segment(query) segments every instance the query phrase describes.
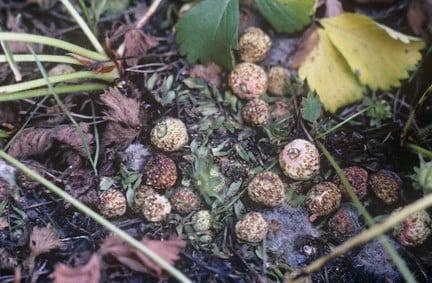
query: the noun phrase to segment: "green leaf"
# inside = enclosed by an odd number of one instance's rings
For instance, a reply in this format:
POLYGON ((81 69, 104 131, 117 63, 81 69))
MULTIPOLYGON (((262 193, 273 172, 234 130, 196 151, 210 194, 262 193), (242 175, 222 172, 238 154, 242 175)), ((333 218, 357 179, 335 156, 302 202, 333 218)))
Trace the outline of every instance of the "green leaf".
POLYGON ((307 97, 303 97, 301 104, 301 111, 303 119, 309 122, 314 123, 318 120, 321 114, 321 103, 319 97, 309 92, 308 96, 307 97))
POLYGON ((239 4, 238 0, 204 0, 191 9, 183 18, 181 18, 176 26, 177 35, 176 36, 177 41, 180 45, 180 53, 186 56, 188 61, 192 63, 199 61, 203 63, 210 62, 214 62, 231 70, 235 64, 234 60, 233 49, 236 49, 238 45, 238 33, 240 17, 239 14, 239 4))
POLYGON ((256 0, 256 3, 260 11, 273 26, 278 32, 285 32, 289 33, 294 32, 300 30, 308 24, 309 24, 311 20, 311 16, 314 12, 315 0, 256 0))

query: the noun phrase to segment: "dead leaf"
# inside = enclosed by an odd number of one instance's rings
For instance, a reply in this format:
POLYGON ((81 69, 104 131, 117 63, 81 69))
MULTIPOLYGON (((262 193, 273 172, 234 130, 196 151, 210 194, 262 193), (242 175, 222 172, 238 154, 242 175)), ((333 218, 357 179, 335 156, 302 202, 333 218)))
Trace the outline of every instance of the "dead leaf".
MULTIPOLYGON (((21 32, 19 33, 25 32, 19 25, 18 20, 17 22, 17 17, 13 15, 10 11, 7 11, 7 15, 6 26, 9 31, 16 32, 21 32)), ((19 42, 14 42, 12 41, 8 43, 12 53, 28 53, 29 51, 27 45, 27 43, 19 42)), ((32 45, 36 53, 40 53, 42 50, 42 46, 40 45, 32 45)))
MULTIPOLYGON (((94 206, 97 204, 98 200, 97 187, 98 189, 98 178, 90 174, 90 171, 86 170, 74 170, 68 173, 63 178, 65 186, 65 191, 82 202, 87 205, 94 206)), ((70 207, 70 203, 65 203, 66 208, 70 207)))
POLYGON ((209 64, 202 65, 198 64, 194 65, 190 71, 190 76, 192 77, 196 77, 201 78, 207 82, 209 84, 214 87, 218 88, 221 84, 221 75, 222 69, 218 65, 213 63, 209 63, 209 64))
POLYGON ((85 265, 76 267, 71 267, 61 263, 56 265, 54 271, 50 276, 53 280, 54 283, 99 283, 101 280, 101 267, 100 258, 97 254, 93 254, 93 255, 90 259, 85 265))
POLYGON ((420 35, 427 39, 432 32, 432 0, 412 0, 409 5, 407 14, 407 18, 410 26, 413 31, 416 35, 420 35))
MULTIPOLYGON (((162 268, 146 256, 140 252, 125 243, 119 238, 115 236, 110 236, 105 239, 100 248, 100 253, 103 255, 110 255, 116 258, 120 262, 134 271, 151 274, 152 276, 159 277, 163 277, 163 272, 162 268)), ((150 249, 171 264, 178 260, 180 251, 184 248, 186 243, 177 237, 167 240, 152 240, 145 237, 141 242, 150 249)))
POLYGON ((17 265, 17 260, 10 252, 3 248, 0 248, 0 270, 11 270, 15 268, 18 264, 17 265))
POLYGON ((341 2, 338 0, 326 0, 326 17, 334 17, 339 15, 343 13, 343 8, 341 2))
POLYGON ((107 109, 104 112, 104 119, 108 121, 107 125, 103 134, 103 140, 102 144, 105 146, 114 145, 114 144, 122 147, 126 147, 138 136, 141 127, 140 122, 140 105, 137 100, 129 98, 124 95, 116 88, 111 88, 104 92, 100 97, 101 101, 107 109))
POLYGON ((15 102, 3 102, 1 103, 0 104, 0 128, 4 129, 7 131, 15 131, 18 127, 20 120, 20 114, 19 116, 20 108, 20 104, 15 102))
MULTIPOLYGON (((86 157, 87 155, 82 142, 81 136, 74 125, 60 125, 53 128, 38 128, 30 127, 23 130, 15 140, 8 151, 11 155, 17 158, 25 158, 41 154, 52 148, 55 141, 60 142, 62 149, 71 149, 81 156, 86 157)), ((91 146, 93 139, 93 135, 89 133, 89 125, 85 123, 79 123, 89 146, 91 146)))
POLYGON ((7 218, 5 215, 4 217, 0 217, 0 230, 2 230, 9 227, 9 223, 7 218))
POLYGON ((31 233, 29 242, 30 254, 33 258, 35 258, 40 255, 48 252, 54 249, 58 249, 63 247, 63 243, 60 240, 55 232, 52 227, 48 226, 43 228, 34 227, 31 233))
POLYGON ((126 62, 129 66, 133 66, 137 65, 140 58, 139 57, 147 54, 148 51, 158 45, 158 40, 153 36, 142 31, 138 29, 131 29, 125 33, 125 51, 124 55, 126 58, 126 62))
POLYGON ((367 3, 376 4, 390 4, 396 1, 394 0, 354 0, 355 2, 363 4, 369 4, 367 3))
POLYGON ((311 26, 311 27, 306 30, 304 34, 297 50, 295 54, 292 62, 292 66, 297 69, 302 65, 305 60, 314 48, 318 45, 319 39, 318 33, 316 32, 317 28, 316 24, 311 26))

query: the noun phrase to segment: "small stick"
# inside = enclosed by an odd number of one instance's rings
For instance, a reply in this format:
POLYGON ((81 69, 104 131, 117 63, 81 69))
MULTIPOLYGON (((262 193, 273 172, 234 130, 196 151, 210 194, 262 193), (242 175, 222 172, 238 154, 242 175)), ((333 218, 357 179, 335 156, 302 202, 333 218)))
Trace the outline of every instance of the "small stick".
MULTIPOLYGON (((141 18, 135 25, 135 29, 139 29, 143 28, 156 11, 160 4, 161 4, 162 0, 154 0, 150 7, 149 8, 146 12, 141 18)), ((125 50, 125 43, 123 40, 123 43, 118 47, 117 52, 117 53, 119 57, 123 57, 125 50)))

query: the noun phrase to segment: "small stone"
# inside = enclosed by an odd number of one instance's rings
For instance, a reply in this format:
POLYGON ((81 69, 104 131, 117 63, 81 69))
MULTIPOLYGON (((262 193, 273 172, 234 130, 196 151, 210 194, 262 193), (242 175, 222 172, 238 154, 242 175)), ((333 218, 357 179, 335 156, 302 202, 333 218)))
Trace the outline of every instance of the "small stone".
POLYGON ((259 174, 252 179, 248 186, 248 194, 251 199, 255 202, 262 205, 270 207, 274 207, 279 205, 283 203, 285 199, 285 193, 284 186, 281 179, 277 174, 270 172, 265 172, 259 174))
POLYGON ((269 228, 268 224, 263 217, 260 212, 249 212, 242 217, 235 225, 235 231, 237 238, 243 241, 250 242, 260 242, 265 238, 269 228))

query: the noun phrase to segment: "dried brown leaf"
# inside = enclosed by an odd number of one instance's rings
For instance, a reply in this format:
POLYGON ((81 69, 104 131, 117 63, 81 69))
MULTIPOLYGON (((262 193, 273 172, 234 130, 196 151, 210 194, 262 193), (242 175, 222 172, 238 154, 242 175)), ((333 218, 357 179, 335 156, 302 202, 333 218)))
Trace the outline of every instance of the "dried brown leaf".
POLYGON ((339 15, 343 13, 343 8, 341 2, 338 0, 326 0, 326 16, 329 17, 334 17, 339 15))
POLYGON ((7 131, 11 131, 16 130, 20 121, 20 117, 19 113, 20 109, 20 104, 15 102, 3 102, 1 103, 0 104, 0 127, 7 130, 7 131))
POLYGON ((353 0, 356 2, 363 4, 370 4, 368 3, 375 4, 390 4, 396 1, 394 0, 353 0))
MULTIPOLYGON (((98 178, 90 174, 90 171, 86 170, 73 170, 64 177, 65 191, 72 195, 75 198, 88 205, 93 206, 97 205, 98 199, 97 189, 98 185, 98 178)), ((69 202, 65 207, 70 207, 69 202)))
MULTIPOLYGON (((7 13, 6 26, 9 31, 16 32, 21 32, 19 33, 25 32, 19 25, 18 20, 17 22, 17 17, 13 15, 10 11, 7 11, 7 13)), ((19 42, 14 42, 12 41, 8 43, 12 53, 28 53, 29 51, 27 45, 27 43, 19 42)), ((32 46, 37 53, 41 52, 42 50, 42 46, 40 45, 32 45, 32 46)))
POLYGON ((107 146, 113 144, 121 146, 127 146, 138 136, 140 129, 140 105, 138 101, 125 96, 116 88, 111 88, 103 93, 100 98, 106 109, 104 112, 105 118, 108 122, 103 135, 103 140, 102 145, 107 146))
POLYGON ((29 244, 31 257, 35 258, 44 253, 46 253, 54 249, 62 248, 63 244, 60 240, 55 232, 52 227, 49 226, 41 228, 35 226, 31 232, 29 244))
POLYGON ((23 130, 18 136, 12 144, 8 152, 11 155, 17 158, 27 158, 27 157, 41 154, 49 150, 52 146, 54 142, 53 134, 51 129, 29 127, 23 130))
POLYGON ((208 63, 210 64, 200 65, 201 64, 194 65, 190 71, 190 76, 192 77, 196 77, 204 79, 206 82, 215 87, 219 87, 221 84, 221 75, 222 69, 218 65, 213 63, 208 63))
MULTIPOLYGON (((58 142, 62 143, 62 148, 71 149, 77 152, 81 156, 86 157, 87 155, 80 133, 74 125, 62 125, 54 128, 53 131, 53 136, 58 142)), ((93 141, 93 135, 89 131, 89 124, 85 123, 78 123, 84 135, 86 141, 90 148, 93 141)))
POLYGON ((407 14, 407 18, 410 26, 413 31, 417 35, 421 35, 427 39, 432 32, 432 0, 412 0, 409 5, 407 14))
POLYGON ((93 254, 91 258, 85 265, 76 267, 71 267, 61 263, 56 265, 54 271, 51 275, 54 283, 99 283, 101 279, 101 267, 100 258, 97 254, 93 254))
MULTIPOLYGON (((60 125, 53 128, 38 128, 30 127, 23 130, 15 140, 9 150, 9 154, 18 158, 25 158, 36 155, 42 154, 51 149, 55 141, 60 142, 62 149, 71 149, 77 152, 81 156, 86 157, 86 152, 79 133, 74 125, 60 125)), ((89 132, 89 125, 85 123, 79 123, 80 126, 90 147, 94 137, 89 132)))
POLYGON ((318 29, 316 25, 312 25, 311 27, 307 29, 303 36, 299 46, 295 54, 292 62, 292 66, 295 68, 299 68, 303 62, 309 54, 319 42, 319 37, 317 32, 314 32, 318 29))
POLYGON ((156 47, 158 44, 158 40, 154 37, 140 30, 136 29, 130 29, 125 35, 125 52, 124 54, 126 58, 126 63, 130 66, 134 66, 138 64, 139 58, 137 58, 141 56, 146 55, 148 51, 152 48, 156 47), (129 58, 134 57, 136 58, 129 58))
MULTIPOLYGON (((126 244, 120 239, 114 236, 110 236, 104 240, 100 248, 100 253, 103 255, 110 255, 116 258, 120 262, 134 271, 151 274, 152 276, 159 277, 163 277, 163 272, 162 268, 146 256, 140 252, 126 244)), ((172 264, 175 261, 179 259, 179 253, 185 246, 185 242, 177 237, 165 241, 161 240, 152 240, 145 237, 141 242, 168 262, 172 264)))

